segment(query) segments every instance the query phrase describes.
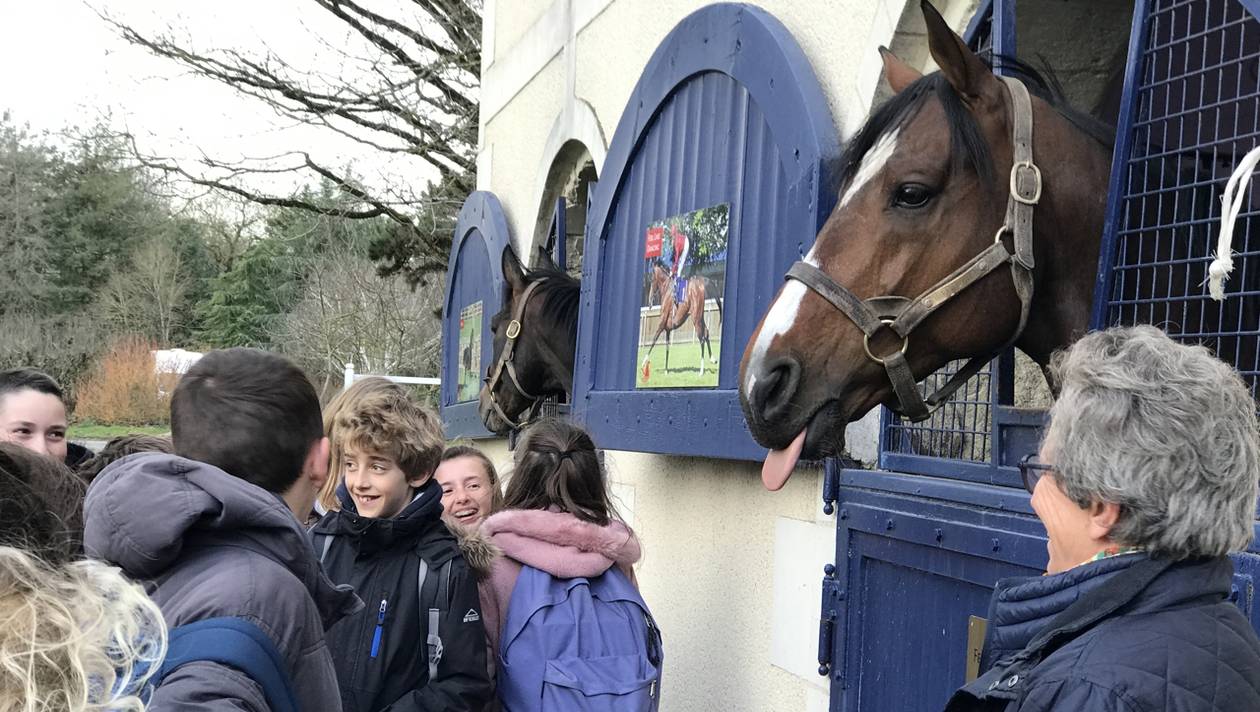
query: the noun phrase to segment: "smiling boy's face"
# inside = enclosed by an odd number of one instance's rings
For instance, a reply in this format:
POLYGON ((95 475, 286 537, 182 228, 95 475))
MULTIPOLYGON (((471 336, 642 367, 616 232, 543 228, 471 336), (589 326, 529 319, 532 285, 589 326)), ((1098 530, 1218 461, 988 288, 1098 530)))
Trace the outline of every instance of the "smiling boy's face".
POLYGON ((421 486, 427 478, 421 477, 410 481, 394 459, 382 453, 347 445, 343 450, 341 466, 345 484, 354 502, 359 515, 374 518, 391 518, 400 513, 411 500, 414 488, 421 486))

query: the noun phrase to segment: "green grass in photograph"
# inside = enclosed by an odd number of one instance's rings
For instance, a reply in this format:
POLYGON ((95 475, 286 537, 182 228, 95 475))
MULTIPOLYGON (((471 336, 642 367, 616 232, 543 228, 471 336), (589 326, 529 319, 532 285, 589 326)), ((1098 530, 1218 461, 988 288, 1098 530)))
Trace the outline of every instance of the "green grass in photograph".
MULTIPOLYGON (((718 385, 718 365, 705 359, 703 376, 700 372, 700 346, 698 342, 671 345, 669 351, 669 370, 666 370, 665 346, 663 338, 652 351, 650 369, 647 380, 645 380, 642 366, 644 357, 648 351, 646 346, 640 346, 636 362, 636 388, 667 388, 712 387, 718 385)), ((719 339, 713 338, 713 358, 720 360, 719 339)))

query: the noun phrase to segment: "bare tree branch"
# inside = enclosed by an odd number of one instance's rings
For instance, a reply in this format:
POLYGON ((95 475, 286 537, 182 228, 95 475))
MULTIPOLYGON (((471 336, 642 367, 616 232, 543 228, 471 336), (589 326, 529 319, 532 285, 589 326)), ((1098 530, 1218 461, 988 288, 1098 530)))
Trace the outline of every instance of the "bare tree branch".
POLYGON ((372 251, 382 273, 403 273, 413 286, 424 281, 425 272, 444 270, 454 219, 464 196, 474 188, 481 52, 481 2, 475 0, 400 0, 389 10, 357 0, 310 0, 314 5, 345 25, 352 41, 348 46, 316 39, 343 59, 328 66, 297 67, 266 46, 201 50, 170 30, 155 35, 99 10, 98 14, 128 42, 250 98, 296 124, 313 126, 358 143, 368 155, 417 160, 438 178, 429 188, 402 193, 396 186, 374 187, 354 178, 349 169, 335 169, 313 158, 309 150, 297 150, 264 159, 230 160, 204 155, 192 161, 145 154, 131 139, 135 159, 144 166, 187 184, 236 196, 260 205, 301 209, 317 214, 353 219, 389 218, 398 226, 390 239, 372 251), (330 183, 346 200, 334 206, 260 189, 253 178, 284 173, 330 183))

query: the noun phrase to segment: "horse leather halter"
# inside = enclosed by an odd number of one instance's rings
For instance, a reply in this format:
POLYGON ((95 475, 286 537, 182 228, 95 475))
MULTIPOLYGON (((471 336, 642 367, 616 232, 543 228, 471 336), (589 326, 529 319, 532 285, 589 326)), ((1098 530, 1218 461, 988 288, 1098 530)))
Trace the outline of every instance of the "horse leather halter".
POLYGON ((878 296, 863 301, 816 266, 805 261, 795 262, 786 275, 786 279, 795 279, 821 296, 852 321, 864 333, 863 348, 868 358, 884 367, 899 402, 901 415, 914 422, 925 420, 971 377, 1019 338, 1027 323, 1034 289, 1033 210, 1040 198, 1042 189, 1041 172, 1033 161, 1031 102, 1027 88, 1016 78, 999 77, 1005 84, 1011 99, 1013 118, 1013 163, 1010 174, 1008 203, 1003 224, 996 232, 993 244, 914 299, 898 296, 878 296), (972 358, 939 389, 925 399, 920 392, 905 356, 911 332, 935 311, 964 290, 1008 262, 1014 286, 1021 303, 1020 320, 1014 334, 997 350, 985 356, 972 358), (881 328, 886 328, 901 340, 901 348, 888 355, 878 357, 871 351, 870 340, 881 328), (1009 252, 1002 238, 1009 233, 1013 236, 1013 252, 1009 252))
POLYGON ((514 352, 516 340, 520 335, 522 328, 521 320, 525 309, 536 288, 547 280, 541 279, 528 285, 524 291, 505 333, 506 342, 491 376, 485 381, 490 404, 496 413, 509 425, 515 429, 520 429, 537 415, 544 401, 544 397, 531 394, 521 386, 514 364, 514 352), (495 389, 505 370, 512 385, 525 399, 532 399, 533 403, 526 411, 526 417, 518 422, 507 415, 495 396, 495 389))

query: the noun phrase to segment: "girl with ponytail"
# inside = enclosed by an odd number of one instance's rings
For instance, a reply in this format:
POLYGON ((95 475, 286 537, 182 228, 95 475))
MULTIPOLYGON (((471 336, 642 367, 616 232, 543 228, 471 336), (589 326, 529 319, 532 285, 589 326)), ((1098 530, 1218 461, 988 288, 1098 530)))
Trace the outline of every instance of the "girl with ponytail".
POLYGON ((580 428, 563 420, 543 420, 529 429, 524 443, 517 451, 516 465, 505 496, 504 509, 557 511, 570 514, 579 520, 604 527, 616 516, 608 494, 603 471, 593 442, 588 434, 580 428))
POLYGON ((617 514, 611 502, 603 469, 592 439, 584 430, 564 420, 548 419, 532 424, 517 449, 515 466, 505 493, 504 509, 486 519, 480 530, 502 551, 481 588, 484 622, 492 650, 499 654, 499 641, 514 588, 525 564, 559 579, 599 577, 615 565, 634 584, 633 566, 640 558, 640 543, 632 530, 617 514))

